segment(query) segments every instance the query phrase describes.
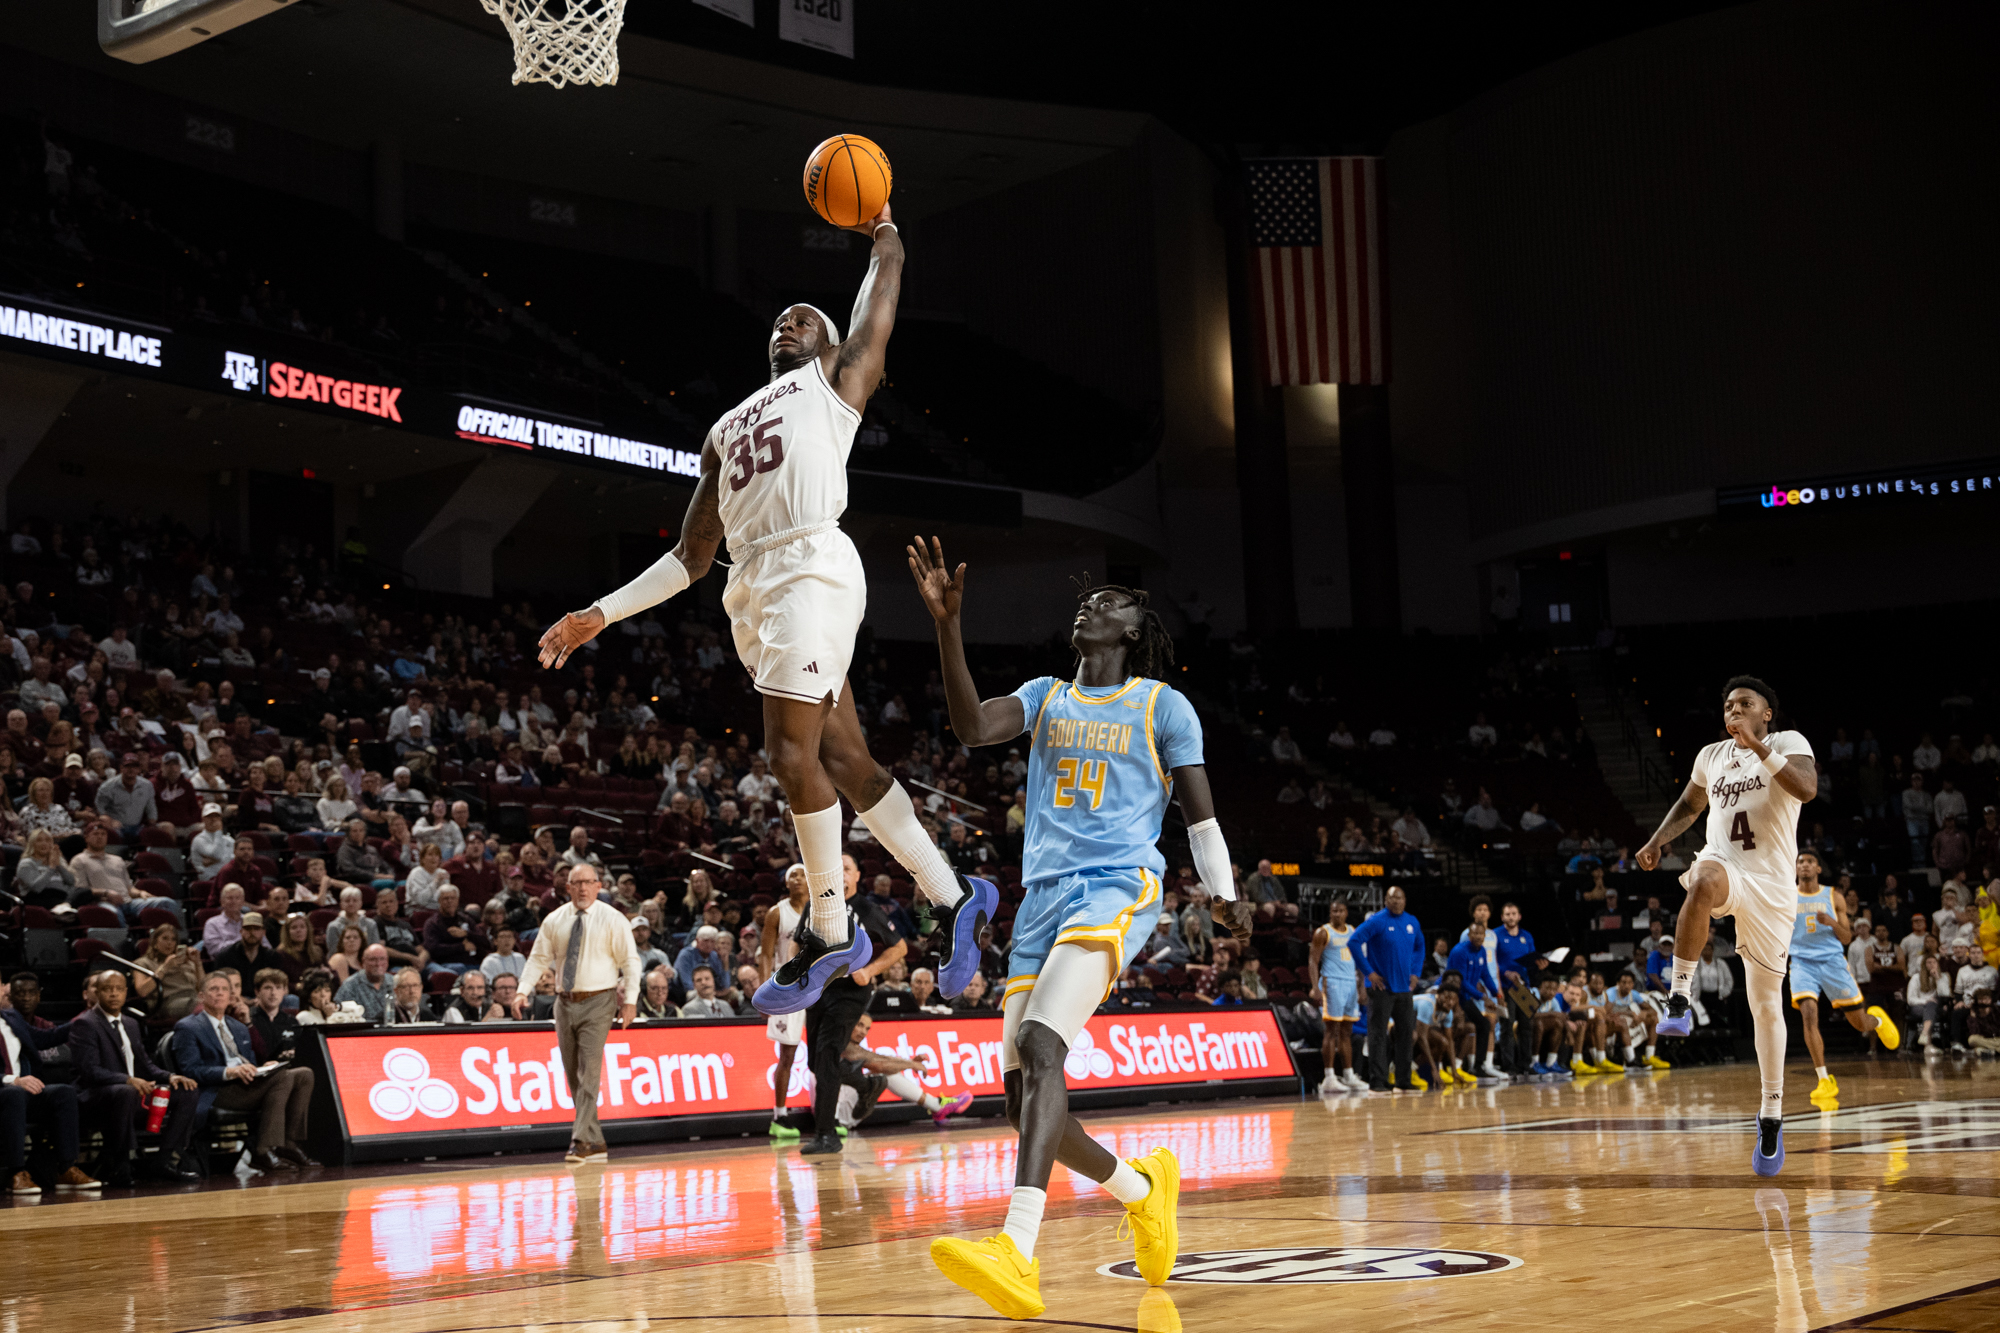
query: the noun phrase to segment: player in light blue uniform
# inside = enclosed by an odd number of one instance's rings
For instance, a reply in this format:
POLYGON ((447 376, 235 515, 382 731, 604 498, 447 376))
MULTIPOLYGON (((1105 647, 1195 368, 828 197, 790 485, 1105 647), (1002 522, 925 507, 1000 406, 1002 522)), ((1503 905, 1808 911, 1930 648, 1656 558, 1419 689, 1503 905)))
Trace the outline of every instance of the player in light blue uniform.
POLYGON ((1366 1092, 1368 1084, 1352 1068, 1352 1028, 1360 1013, 1356 970, 1348 945, 1354 929, 1347 925, 1347 903, 1335 900, 1330 909, 1329 922, 1316 930, 1312 942, 1312 972, 1316 979, 1313 997, 1319 1001, 1323 1020, 1322 1048, 1324 1073, 1320 1090, 1323 1094, 1347 1091, 1366 1092))
POLYGON ((1797 904, 1790 950, 1789 973, 1792 1005, 1800 1011, 1802 1030, 1818 1081, 1811 1098, 1818 1104, 1838 1098, 1838 1084, 1826 1067, 1823 1039, 1819 1030, 1818 1000, 1823 995, 1859 1033, 1875 1032, 1886 1048, 1895 1050, 1900 1044, 1900 1033, 1885 1011, 1876 1005, 1862 1011, 1862 995, 1848 967, 1845 950, 1853 937, 1841 899, 1820 881, 1821 866, 1814 852, 1800 852, 1796 859, 1797 904))
POLYGON ((1042 1314, 1035 1246, 1049 1179, 1056 1161, 1104 1186, 1128 1208, 1139 1274, 1153 1286, 1167 1281, 1177 1250, 1178 1161, 1164 1148, 1122 1163, 1069 1114, 1064 1064, 1072 1044, 1158 921, 1165 861, 1157 846, 1168 801, 1178 798, 1187 819, 1191 855, 1219 922, 1247 945, 1253 909, 1235 898, 1233 875, 1203 765, 1201 725, 1188 701, 1162 680, 1172 663, 1172 644, 1141 591, 1099 587, 1081 596, 1070 641, 1078 656, 1074 680, 1037 677, 1009 695, 981 700, 965 660, 959 624, 965 566, 949 571, 936 538, 907 548, 910 568, 936 624, 952 732, 965 746, 999 745, 1027 732, 1031 741, 1022 873, 1026 895, 1016 914, 1003 997, 1002 1061, 1008 1115, 1021 1137, 1007 1223, 998 1235, 975 1241, 939 1237, 930 1251, 943 1274, 1012 1319, 1042 1314))

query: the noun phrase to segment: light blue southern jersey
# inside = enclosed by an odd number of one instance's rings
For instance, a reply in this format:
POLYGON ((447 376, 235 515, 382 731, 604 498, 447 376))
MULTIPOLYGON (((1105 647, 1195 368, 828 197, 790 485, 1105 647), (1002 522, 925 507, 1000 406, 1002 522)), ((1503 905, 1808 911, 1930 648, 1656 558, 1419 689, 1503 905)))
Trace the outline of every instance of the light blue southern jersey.
POLYGON ((1165 683, 1135 676, 1115 687, 1088 690, 1051 677, 1039 677, 1013 692, 1022 702, 1031 740, 1022 873, 1023 884, 1032 884, 1091 869, 1141 867, 1160 875, 1166 863, 1157 846, 1175 768, 1203 763, 1200 721, 1185 698, 1165 683))
POLYGON ((1414 1021, 1428 1026, 1435 1021, 1436 993, 1427 991, 1416 994, 1412 999, 1414 1021))
POLYGON ((1336 932, 1330 925, 1323 928, 1327 931, 1327 942, 1320 956, 1320 976, 1323 981, 1354 983, 1356 979, 1355 967, 1348 946, 1348 940, 1353 935, 1354 926, 1336 932))
POLYGON ((1846 955, 1833 926, 1818 921, 1815 913, 1835 914, 1830 887, 1822 882, 1814 893, 1796 893, 1797 903, 1791 946, 1791 958, 1821 962, 1845 962, 1846 955))

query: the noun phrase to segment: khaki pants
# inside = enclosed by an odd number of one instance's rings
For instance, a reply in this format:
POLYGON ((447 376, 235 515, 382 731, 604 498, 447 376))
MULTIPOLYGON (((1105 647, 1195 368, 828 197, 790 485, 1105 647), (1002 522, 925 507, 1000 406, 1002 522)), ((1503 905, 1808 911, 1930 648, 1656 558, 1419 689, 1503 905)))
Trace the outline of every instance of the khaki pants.
POLYGON ((599 1123, 596 1103, 601 1076, 603 1047, 620 1005, 620 991, 615 987, 578 1003, 556 1000, 553 1016, 566 1080, 575 1110, 572 1140, 577 1144, 595 1147, 605 1143, 599 1123))
POLYGON ((1968 1039, 1968 1044, 1972 1049, 1976 1050, 2000 1053, 2000 1039, 1974 1035, 1968 1039))
POLYGON ((256 1151, 267 1152, 282 1146, 302 1147, 308 1134, 308 1113, 315 1082, 313 1072, 300 1066, 277 1070, 251 1083, 230 1083, 215 1099, 214 1105, 229 1110, 255 1112, 256 1127, 253 1145, 256 1151))

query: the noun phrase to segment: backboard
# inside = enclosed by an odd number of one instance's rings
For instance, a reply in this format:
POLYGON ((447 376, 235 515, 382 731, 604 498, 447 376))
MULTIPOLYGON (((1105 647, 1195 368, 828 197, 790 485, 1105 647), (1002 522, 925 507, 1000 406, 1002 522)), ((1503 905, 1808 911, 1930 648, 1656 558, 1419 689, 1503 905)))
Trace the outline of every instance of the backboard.
POLYGON ((147 63, 197 44, 217 34, 286 8, 291 0, 98 0, 98 41, 108 55, 133 63, 147 63))

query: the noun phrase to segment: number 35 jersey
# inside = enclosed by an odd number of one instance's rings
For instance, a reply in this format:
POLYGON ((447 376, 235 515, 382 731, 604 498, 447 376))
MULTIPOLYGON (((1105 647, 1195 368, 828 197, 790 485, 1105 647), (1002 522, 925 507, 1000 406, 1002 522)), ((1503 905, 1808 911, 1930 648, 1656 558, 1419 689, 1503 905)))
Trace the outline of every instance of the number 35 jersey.
POLYGON ((1087 870, 1144 867, 1159 876, 1166 864, 1157 846, 1175 768, 1203 763, 1202 734, 1198 718, 1185 697, 1163 682, 1134 676, 1115 687, 1087 689, 1046 676, 1024 683, 1014 694, 1022 702, 1031 740, 1021 882, 1028 885, 1087 870))
MULTIPOLYGON (((1785 909, 1790 912, 1791 887, 1796 880, 1797 826, 1802 802, 1776 784, 1754 752, 1726 739, 1706 746, 1697 756, 1690 779, 1705 788, 1709 803, 1704 858, 1719 860, 1769 884, 1784 886, 1785 909)), ((1796 731, 1777 731, 1765 736, 1765 743, 1776 755, 1814 757, 1808 741, 1796 731)))
POLYGON ((741 560, 745 545, 786 531, 837 521, 848 504, 846 465, 862 417, 831 388, 816 358, 757 390, 713 426, 706 440, 721 458, 718 486, 719 510, 733 560, 741 560))

